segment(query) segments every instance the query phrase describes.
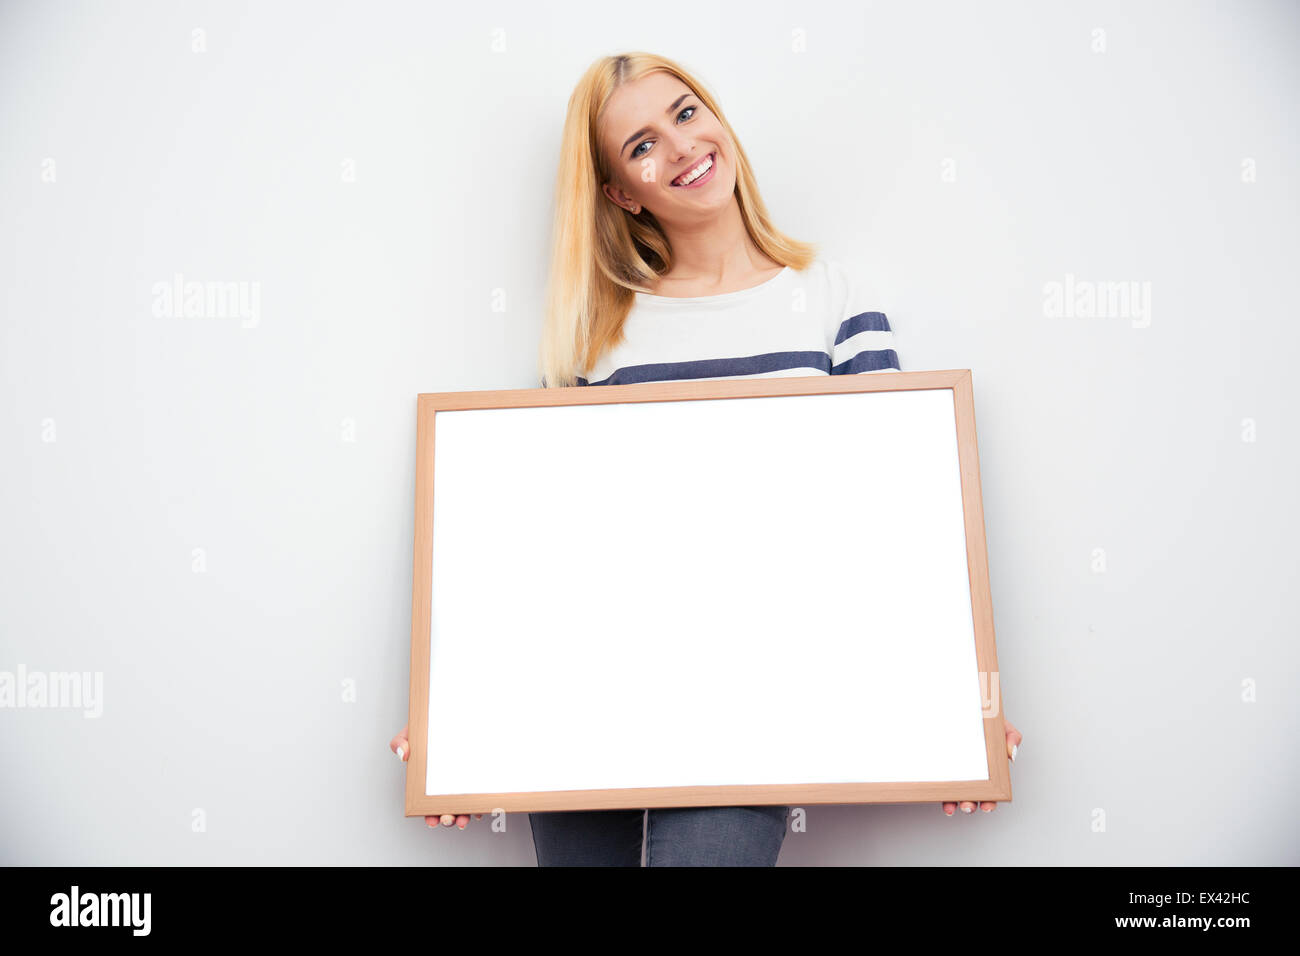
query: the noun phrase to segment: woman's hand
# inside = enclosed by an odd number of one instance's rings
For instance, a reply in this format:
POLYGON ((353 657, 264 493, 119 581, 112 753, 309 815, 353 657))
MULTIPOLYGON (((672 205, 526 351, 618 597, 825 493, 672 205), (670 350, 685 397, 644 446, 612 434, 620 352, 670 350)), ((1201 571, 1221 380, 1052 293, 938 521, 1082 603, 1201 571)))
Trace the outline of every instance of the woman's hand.
MULTIPOLYGON (((1007 752, 1011 760, 1015 760, 1017 749, 1023 738, 1021 734, 1008 719, 1004 717, 1007 752)), ((942 808, 945 814, 949 816, 953 815, 958 804, 953 802, 942 803, 942 808)), ((963 801, 960 805, 963 812, 972 813, 976 805, 972 801, 963 801)), ((982 811, 991 812, 997 805, 996 801, 985 801, 980 804, 982 811)))
MULTIPOLYGON (((436 816, 425 816, 426 826, 437 829, 440 820, 443 826, 450 827, 454 825, 463 830, 469 822, 470 817, 466 814, 443 814, 440 818, 436 816)), ((406 762, 409 758, 411 748, 407 735, 409 723, 390 741, 390 750, 397 754, 400 760, 406 762)), ((474 815, 476 819, 482 819, 482 813, 474 815)))

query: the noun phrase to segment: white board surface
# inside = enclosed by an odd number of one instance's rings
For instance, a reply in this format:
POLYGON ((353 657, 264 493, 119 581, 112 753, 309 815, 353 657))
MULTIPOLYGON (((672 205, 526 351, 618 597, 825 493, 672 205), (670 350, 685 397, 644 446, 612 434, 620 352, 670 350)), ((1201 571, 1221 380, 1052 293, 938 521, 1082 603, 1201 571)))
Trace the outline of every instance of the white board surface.
POLYGON ((952 389, 940 388, 752 398, 441 411, 436 414, 427 794, 719 785, 978 780, 989 778, 975 647, 952 389))

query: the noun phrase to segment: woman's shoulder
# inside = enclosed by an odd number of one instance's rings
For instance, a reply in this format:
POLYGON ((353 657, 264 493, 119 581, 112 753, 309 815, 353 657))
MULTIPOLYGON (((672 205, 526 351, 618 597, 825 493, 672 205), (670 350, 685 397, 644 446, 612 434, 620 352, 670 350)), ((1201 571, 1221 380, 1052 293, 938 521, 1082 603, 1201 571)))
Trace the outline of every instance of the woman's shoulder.
POLYGON ((853 290, 860 283, 854 271, 842 259, 832 256, 818 256, 801 270, 796 270, 795 274, 808 292, 815 295, 823 301, 843 306, 855 297, 853 290))
POLYGON ((855 282, 854 271, 841 259, 836 257, 818 256, 801 273, 807 280, 819 282, 829 290, 843 292, 855 282))
POLYGON ((830 299, 835 305, 833 311, 844 316, 854 315, 864 312, 874 312, 883 311, 883 287, 871 273, 843 259, 836 257, 818 257, 809 267, 807 271, 812 281, 824 286, 830 299))
POLYGON ((843 260, 836 257, 817 256, 803 269, 796 272, 809 297, 823 304, 828 321, 837 321, 843 318, 851 304, 857 302, 861 297, 857 290, 860 283, 854 272, 843 260))

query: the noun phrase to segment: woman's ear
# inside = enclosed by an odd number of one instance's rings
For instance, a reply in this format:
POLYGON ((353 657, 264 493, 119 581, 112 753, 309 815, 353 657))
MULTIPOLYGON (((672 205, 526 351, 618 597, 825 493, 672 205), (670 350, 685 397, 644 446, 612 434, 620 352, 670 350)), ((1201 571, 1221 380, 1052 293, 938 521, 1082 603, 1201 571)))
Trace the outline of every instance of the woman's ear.
POLYGON ((602 184, 602 190, 607 197, 617 205, 635 214, 640 211, 640 205, 633 200, 617 186, 609 183, 602 184))

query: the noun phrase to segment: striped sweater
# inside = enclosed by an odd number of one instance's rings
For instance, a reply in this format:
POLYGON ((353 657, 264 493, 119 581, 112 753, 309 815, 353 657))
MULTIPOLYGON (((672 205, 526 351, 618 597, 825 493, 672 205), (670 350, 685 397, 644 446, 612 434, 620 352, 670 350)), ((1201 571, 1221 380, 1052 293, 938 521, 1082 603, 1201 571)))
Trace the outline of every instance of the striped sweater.
POLYGON ((578 377, 577 385, 613 385, 690 379, 759 378, 846 374, 900 370, 892 330, 884 313, 872 310, 861 285, 838 261, 818 259, 801 272, 787 267, 769 280, 747 289, 709 296, 678 298, 637 293, 624 327, 625 340, 600 356, 586 378, 578 377))

